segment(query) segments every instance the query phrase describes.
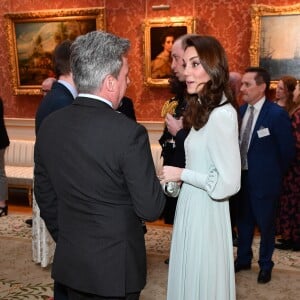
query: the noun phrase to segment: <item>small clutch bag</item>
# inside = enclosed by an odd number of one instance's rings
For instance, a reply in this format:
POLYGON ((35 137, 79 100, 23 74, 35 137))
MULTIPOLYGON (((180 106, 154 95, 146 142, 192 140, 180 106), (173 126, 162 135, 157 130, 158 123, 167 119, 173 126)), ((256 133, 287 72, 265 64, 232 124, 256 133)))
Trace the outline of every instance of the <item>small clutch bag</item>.
POLYGON ((180 192, 180 184, 179 186, 177 182, 166 182, 168 183, 164 183, 162 187, 164 192, 167 196, 175 198, 178 197, 178 196, 180 192))

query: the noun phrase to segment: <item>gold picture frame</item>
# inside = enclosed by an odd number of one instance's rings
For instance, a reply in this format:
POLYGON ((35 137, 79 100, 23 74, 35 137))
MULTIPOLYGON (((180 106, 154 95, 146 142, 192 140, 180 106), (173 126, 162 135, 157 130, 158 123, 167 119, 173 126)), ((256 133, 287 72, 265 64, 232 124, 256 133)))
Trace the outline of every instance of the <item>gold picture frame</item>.
POLYGON ((167 87, 170 70, 170 64, 168 61, 168 65, 163 71, 159 73, 155 71, 152 72, 155 58, 163 51, 162 42, 163 44, 162 37, 172 36, 174 40, 181 35, 188 33, 195 33, 195 19, 190 16, 180 16, 178 17, 168 17, 162 18, 146 19, 143 24, 144 38, 144 66, 145 70, 144 75, 144 82, 147 86, 162 87, 167 87))
POLYGON ((12 72, 12 86, 14 95, 41 95, 41 84, 44 79, 53 75, 52 64, 52 54, 55 46, 63 40, 68 39, 73 40, 78 36, 94 30, 98 30, 106 28, 104 7, 86 8, 55 10, 36 11, 23 13, 9 13, 4 16, 5 18, 10 67, 12 72))
POLYGON ((265 68, 271 73, 271 88, 275 87, 280 77, 284 75, 290 75, 300 79, 300 33, 299 29, 300 23, 300 4, 295 4, 297 5, 284 6, 251 5, 251 30, 252 32, 250 50, 250 61, 252 66, 260 66, 265 68))

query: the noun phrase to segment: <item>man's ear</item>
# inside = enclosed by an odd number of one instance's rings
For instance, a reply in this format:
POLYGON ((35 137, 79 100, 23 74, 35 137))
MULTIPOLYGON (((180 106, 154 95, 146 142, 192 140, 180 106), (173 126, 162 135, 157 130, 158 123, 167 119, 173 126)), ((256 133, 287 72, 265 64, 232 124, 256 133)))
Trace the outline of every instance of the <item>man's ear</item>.
POLYGON ((107 90, 111 92, 114 91, 115 85, 115 78, 113 76, 109 75, 105 78, 104 84, 105 82, 106 88, 107 90))

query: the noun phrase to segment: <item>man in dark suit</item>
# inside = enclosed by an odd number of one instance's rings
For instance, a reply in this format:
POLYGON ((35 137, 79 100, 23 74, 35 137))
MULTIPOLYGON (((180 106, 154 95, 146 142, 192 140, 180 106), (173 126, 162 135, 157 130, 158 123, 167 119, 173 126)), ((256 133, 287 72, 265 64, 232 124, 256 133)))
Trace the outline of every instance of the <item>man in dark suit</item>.
POLYGON ((136 121, 136 118, 134 106, 132 99, 128 97, 124 96, 121 101, 119 106, 117 110, 125 115, 129 118, 135 121, 136 121))
POLYGON ((249 67, 246 71, 242 79, 241 91, 243 100, 247 103, 241 106, 241 115, 242 119, 241 132, 241 144, 242 176, 241 189, 239 195, 237 216, 238 238, 238 244, 237 257, 235 263, 235 271, 237 272, 251 268, 252 252, 251 247, 256 224, 259 229, 261 237, 259 256, 259 261, 260 271, 258 277, 258 283, 268 283, 271 279, 271 274, 274 264, 272 260, 275 241, 275 223, 276 209, 281 190, 283 176, 287 169, 295 154, 295 144, 292 133, 292 129, 290 119, 286 111, 277 105, 266 99, 266 92, 268 91, 270 83, 270 75, 265 69, 258 67, 249 67), (249 131, 249 140, 244 139, 249 131))
MULTIPOLYGON (((186 90, 183 62, 184 46, 185 48, 184 42, 189 35, 182 35, 174 43, 172 47, 171 58, 172 56, 172 75, 169 80, 170 90, 175 96, 166 101, 162 108, 161 116, 165 118, 165 125, 163 133, 159 140, 162 149, 163 165, 169 165, 183 168, 185 165, 185 158, 184 143, 189 131, 183 128, 182 117, 185 110, 186 104, 185 98, 186 90)), ((164 218, 166 224, 173 224, 174 220, 177 202, 177 198, 166 196, 166 205, 164 209, 162 217, 164 218)), ((166 263, 168 263, 167 259, 166 263)))
POLYGON ((156 175, 147 132, 143 126, 116 111, 129 83, 127 55, 130 44, 127 40, 99 30, 77 37, 71 48, 71 67, 73 76, 79 95, 72 104, 48 116, 38 132, 35 149, 35 182, 34 186, 36 198, 47 227, 56 242, 56 248, 52 270, 52 277, 67 287, 69 299, 118 299, 137 300, 146 282, 146 256, 144 236, 141 220, 153 221, 159 217, 165 204, 165 200, 160 183, 156 175))
MULTIPOLYGON (((165 102, 163 106, 161 115, 165 118, 165 125, 163 133, 159 140, 159 142, 162 148, 163 165, 169 165, 183 168, 185 165, 185 156, 184 143, 189 131, 183 128, 182 117, 186 107, 185 95, 186 93, 186 87, 183 63, 183 57, 185 45, 184 42, 190 35, 182 35, 173 44, 171 53, 172 61, 171 67, 173 73, 169 80, 170 90, 175 96, 165 102)), ((166 195, 166 204, 162 216, 166 224, 172 224, 173 226, 178 197, 173 197, 166 195)), ((169 265, 169 257, 164 262, 169 265)))
POLYGON ((66 40, 56 46, 53 55, 53 61, 54 69, 56 76, 58 80, 52 84, 51 90, 47 92, 40 104, 36 113, 35 124, 35 129, 37 133, 42 122, 47 116, 53 112, 66 106, 71 104, 74 100, 77 95, 77 93, 73 79, 70 67, 70 49, 72 42, 68 40, 66 40))

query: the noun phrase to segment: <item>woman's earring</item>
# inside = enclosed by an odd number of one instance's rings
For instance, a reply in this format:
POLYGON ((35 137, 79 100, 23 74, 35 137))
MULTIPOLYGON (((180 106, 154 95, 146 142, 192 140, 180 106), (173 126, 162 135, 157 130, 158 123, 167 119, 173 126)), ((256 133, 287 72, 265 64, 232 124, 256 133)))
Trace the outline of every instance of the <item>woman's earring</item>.
POLYGON ((199 96, 197 99, 197 100, 200 105, 202 104, 202 102, 199 96))

